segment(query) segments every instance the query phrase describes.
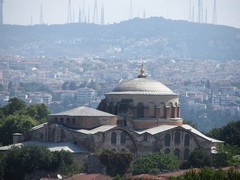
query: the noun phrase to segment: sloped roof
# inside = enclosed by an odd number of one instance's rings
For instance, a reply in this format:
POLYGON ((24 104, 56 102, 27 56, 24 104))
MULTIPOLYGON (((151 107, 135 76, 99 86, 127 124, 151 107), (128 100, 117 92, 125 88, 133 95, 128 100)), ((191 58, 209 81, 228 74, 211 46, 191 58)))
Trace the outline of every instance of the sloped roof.
POLYGON ((224 142, 213 138, 211 138, 205 135, 196 129, 191 126, 187 124, 183 124, 182 127, 187 130, 189 130, 195 134, 199 135, 197 136, 201 136, 201 137, 214 143, 215 142, 224 142))
POLYGON ((68 151, 72 153, 87 153, 86 149, 82 147, 77 146, 69 142, 59 142, 61 143, 52 142, 34 141, 25 141, 25 142, 14 144, 6 146, 0 147, 0 151, 5 151, 10 150, 13 146, 17 146, 20 147, 24 145, 33 145, 44 146, 51 151, 62 151, 60 150, 68 151))
POLYGON ((100 126, 96 128, 89 130, 82 129, 78 130, 75 131, 86 134, 93 134, 101 132, 105 132, 116 127, 118 125, 104 125, 100 126))
POLYGON ((114 117, 115 115, 108 113, 102 111, 87 107, 83 106, 76 108, 66 111, 55 114, 51 114, 50 116, 58 116, 62 115, 69 116, 95 116, 104 117, 102 116, 109 117, 114 117))
POLYGON ((181 127, 192 132, 193 133, 211 142, 216 143, 220 143, 224 142, 213 138, 211 138, 205 135, 196 129, 191 126, 187 124, 183 124, 182 126, 170 125, 162 125, 155 127, 151 128, 141 131, 134 131, 139 134, 148 133, 152 135, 153 135, 169 130, 177 127, 181 127))

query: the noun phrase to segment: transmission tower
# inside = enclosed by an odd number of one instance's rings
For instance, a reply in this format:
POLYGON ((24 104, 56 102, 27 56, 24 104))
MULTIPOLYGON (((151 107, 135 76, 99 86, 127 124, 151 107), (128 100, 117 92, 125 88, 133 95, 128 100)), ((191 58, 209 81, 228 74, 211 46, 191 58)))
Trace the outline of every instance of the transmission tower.
POLYGON ((129 19, 132 19, 132 0, 130 0, 130 4, 129 13, 129 19))
POLYGON ((101 25, 104 25, 105 22, 104 21, 105 16, 104 13, 104 5, 102 3, 101 10, 101 25))
POLYGON ((68 9, 67 19, 67 23, 72 23, 72 18, 71 5, 71 0, 69 0, 68 9))
POLYGON ((43 19, 43 8, 41 3, 40 14, 40 23, 39 21, 40 25, 43 25, 44 24, 43 19))
POLYGON ((196 21, 195 20, 195 17, 194 14, 195 16, 194 12, 195 14, 194 9, 195 9, 193 4, 192 9, 192 22, 196 21))
POLYGON ((93 14, 93 22, 94 24, 98 24, 98 13, 97 0, 95 0, 93 14))
POLYGON ((188 19, 191 23, 192 19, 192 13, 191 8, 192 10, 191 0, 189 0, 189 8, 188 19))
POLYGON ((78 19, 78 23, 81 23, 82 21, 82 19, 81 10, 79 6, 79 14, 78 19))
POLYGON ((217 24, 217 12, 216 8, 217 4, 216 6, 216 0, 214 0, 213 14, 213 22, 211 23, 216 24, 217 24))
POLYGON ((0 25, 3 25, 3 0, 0 0, 0 25))
POLYGON ((203 1, 202 0, 198 0, 198 23, 202 23, 203 21, 203 1))
POLYGON ((205 13, 205 23, 208 23, 208 11, 206 6, 205 13))
POLYGON ((144 8, 143 15, 143 19, 147 18, 146 17, 146 13, 144 8))

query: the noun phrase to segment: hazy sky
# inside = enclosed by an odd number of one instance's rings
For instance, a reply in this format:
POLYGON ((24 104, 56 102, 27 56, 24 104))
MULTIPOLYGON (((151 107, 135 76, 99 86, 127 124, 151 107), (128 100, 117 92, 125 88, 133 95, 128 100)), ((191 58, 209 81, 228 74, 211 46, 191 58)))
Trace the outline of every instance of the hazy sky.
MULTIPOLYGON (((97 5, 98 19, 100 23, 101 6, 104 6, 104 18, 105 24, 110 23, 118 22, 129 19, 130 15, 130 2, 132 1, 132 17, 143 17, 144 11, 146 18, 153 16, 162 16, 171 19, 188 19, 189 15, 189 0, 101 0, 97 0, 97 5)), ((40 18, 41 6, 42 4, 43 20, 45 24, 62 24, 67 22, 69 0, 4 0, 3 9, 3 20, 4 24, 19 24, 23 25, 36 24, 40 24, 40 18)), ((240 0, 217 0, 217 23, 240 28, 240 0)), ((95 0, 71 0, 71 10, 72 20, 77 22, 79 18, 79 8, 81 11, 81 15, 85 14, 87 20, 88 16, 91 23, 93 20, 94 4, 95 0)), ((212 23, 213 15, 213 0, 203 0, 203 20, 205 21, 206 8, 207 10, 207 17, 208 23, 212 23)), ((191 0, 191 9, 194 9, 195 22, 197 19, 197 10, 198 12, 197 4, 198 0, 191 0)))

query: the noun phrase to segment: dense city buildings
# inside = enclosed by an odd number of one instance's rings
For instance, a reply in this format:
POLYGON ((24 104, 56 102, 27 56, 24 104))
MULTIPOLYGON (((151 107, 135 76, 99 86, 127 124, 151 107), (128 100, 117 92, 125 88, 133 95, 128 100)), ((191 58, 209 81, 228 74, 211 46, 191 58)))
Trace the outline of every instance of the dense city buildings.
POLYGON ((192 121, 201 130, 207 131, 214 127, 219 127, 230 121, 239 119, 240 115, 239 107, 240 101, 239 79, 240 75, 239 70, 239 61, 233 60, 226 61, 204 60, 163 59, 155 57, 147 58, 140 60, 138 59, 123 59, 104 57, 81 57, 71 58, 67 57, 57 58, 40 57, 34 58, 30 58, 18 56, 2 56, 0 63, 0 103, 2 107, 11 97, 15 96, 24 100, 28 103, 44 103, 48 105, 52 113, 56 113, 83 105, 96 108, 106 93, 110 92, 124 79, 130 79, 135 77, 138 72, 136 64, 140 64, 144 60, 147 76, 155 80, 159 80, 180 95, 181 113, 181 117, 186 121, 192 121))
MULTIPOLYGON (((29 144, 44 145, 51 149, 59 150, 64 149, 69 150, 74 153, 78 153, 86 155, 91 153, 95 153, 100 149, 111 149, 118 152, 131 152, 139 156, 150 154, 154 152, 160 152, 166 154, 173 154, 182 160, 187 160, 191 152, 198 149, 209 155, 215 153, 216 145, 223 142, 206 136, 188 124, 183 123, 183 119, 180 116, 179 96, 166 86, 160 82, 149 78, 145 75, 143 64, 137 78, 122 81, 110 92, 105 94, 105 98, 101 102, 98 107, 99 110, 82 106, 61 113, 51 114, 48 118, 47 122, 37 126, 25 134, 14 134, 13 141, 16 145, 29 144)), ((0 150, 7 150, 12 146, 3 146, 0 150)))

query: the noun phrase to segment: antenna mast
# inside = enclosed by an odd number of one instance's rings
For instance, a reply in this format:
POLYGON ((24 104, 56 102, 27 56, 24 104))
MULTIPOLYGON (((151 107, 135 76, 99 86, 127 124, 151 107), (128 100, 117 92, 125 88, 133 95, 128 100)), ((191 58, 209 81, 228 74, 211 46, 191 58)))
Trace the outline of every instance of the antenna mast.
POLYGON ((132 19, 132 0, 130 0, 130 4, 129 15, 129 19, 132 19))
POLYGON ((104 23, 104 5, 102 3, 101 10, 101 25, 104 25, 105 21, 104 23))
POLYGON ((3 25, 3 0, 0 0, 0 25, 3 25))
POLYGON ((202 0, 198 0, 198 23, 202 23, 203 21, 203 1, 202 0))
POLYGON ((43 19, 43 8, 41 3, 40 14, 40 25, 43 25, 44 24, 43 19))
POLYGON ((72 23, 72 18, 71 5, 71 0, 69 0, 68 9, 67 19, 67 23, 72 23))
POLYGON ((217 15, 216 4, 216 0, 214 0, 213 14, 213 24, 217 24, 217 15))
POLYGON ((191 0, 189 0, 189 10, 188 19, 190 23, 192 20, 192 14, 191 7, 192 9, 191 0))
POLYGON ((93 22, 94 24, 98 24, 98 13, 97 0, 95 0, 94 6, 93 17, 93 22))

